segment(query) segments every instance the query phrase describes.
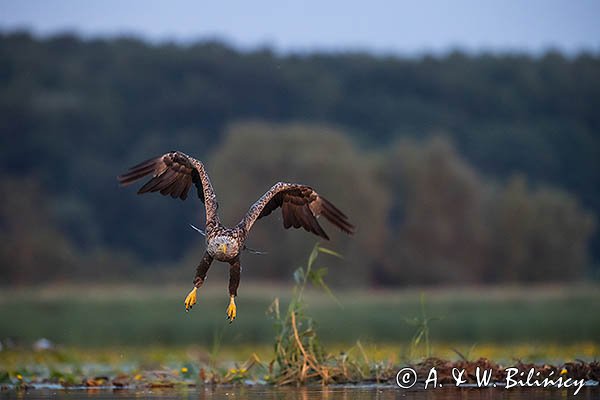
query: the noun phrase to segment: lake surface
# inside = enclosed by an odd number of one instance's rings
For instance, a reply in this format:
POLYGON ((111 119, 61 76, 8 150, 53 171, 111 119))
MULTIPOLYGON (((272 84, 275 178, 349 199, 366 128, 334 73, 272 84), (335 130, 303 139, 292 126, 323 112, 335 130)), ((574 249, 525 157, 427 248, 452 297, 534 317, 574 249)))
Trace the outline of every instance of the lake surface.
POLYGON ((65 390, 39 389, 23 391, 6 390, 0 392, 0 399, 122 399, 215 399, 282 400, 368 400, 409 399, 426 400, 430 399, 443 400, 457 399, 476 400, 484 399, 489 400, 504 399, 511 400, 544 399, 548 400, 569 398, 584 399, 600 399, 600 387, 585 387, 573 398, 573 390, 549 388, 544 389, 514 388, 509 389, 497 388, 448 388, 425 390, 406 390, 393 386, 332 386, 326 387, 316 386, 296 388, 292 387, 276 388, 269 386, 242 387, 238 386, 223 387, 225 386, 173 389, 116 390, 104 389, 77 389, 65 390))

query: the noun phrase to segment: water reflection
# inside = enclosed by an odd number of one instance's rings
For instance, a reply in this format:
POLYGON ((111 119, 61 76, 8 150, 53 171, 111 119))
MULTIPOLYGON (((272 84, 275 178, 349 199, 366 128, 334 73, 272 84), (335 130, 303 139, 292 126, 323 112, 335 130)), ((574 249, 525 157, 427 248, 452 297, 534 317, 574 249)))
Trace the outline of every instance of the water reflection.
MULTIPOLYGON (((403 390, 396 387, 366 386, 359 387, 347 386, 337 386, 323 387, 319 386, 295 388, 251 387, 218 387, 167 389, 123 390, 91 389, 57 390, 46 389, 22 391, 0 391, 0 399, 60 399, 64 400, 81 399, 187 399, 213 400, 225 398, 231 400, 243 399, 252 400, 365 400, 410 399, 425 400, 429 399, 444 400, 448 399, 485 400, 495 400, 504 399, 508 400, 543 399, 549 400, 560 399, 572 396, 573 390, 553 389, 534 389, 448 388, 428 390, 403 390)), ((576 399, 596 399, 600 397, 600 387, 585 387, 577 394, 576 399)))

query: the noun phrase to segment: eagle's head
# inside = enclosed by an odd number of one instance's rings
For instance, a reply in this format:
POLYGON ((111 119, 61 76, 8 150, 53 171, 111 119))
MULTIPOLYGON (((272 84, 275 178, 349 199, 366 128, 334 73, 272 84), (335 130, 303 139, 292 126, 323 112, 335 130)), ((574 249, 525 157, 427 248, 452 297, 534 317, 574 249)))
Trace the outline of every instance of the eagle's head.
POLYGON ((220 261, 227 261, 232 259, 238 255, 239 251, 239 246, 236 240, 229 236, 218 236, 209 242, 207 250, 213 257, 220 261))

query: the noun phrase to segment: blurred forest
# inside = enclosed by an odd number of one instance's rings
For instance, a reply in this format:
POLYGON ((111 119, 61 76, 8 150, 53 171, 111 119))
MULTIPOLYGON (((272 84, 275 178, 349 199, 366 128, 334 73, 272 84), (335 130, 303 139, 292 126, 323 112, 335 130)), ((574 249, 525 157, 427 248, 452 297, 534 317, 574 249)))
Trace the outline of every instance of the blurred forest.
MULTIPOLYGON (((539 57, 520 54, 472 55, 454 52, 444 56, 412 58, 379 57, 359 53, 279 55, 267 49, 241 52, 219 42, 203 42, 191 45, 149 44, 135 38, 83 39, 67 34, 41 40, 25 32, 0 34, 0 285, 71 281, 190 281, 204 248, 203 239, 187 225, 204 223, 201 203, 191 195, 185 203, 156 195, 136 196, 134 188, 120 189, 114 177, 136 163, 176 148, 204 161, 217 191, 223 223, 236 224, 251 204, 278 179, 310 184, 344 210, 359 229, 351 239, 322 222, 333 241, 329 246, 345 255, 344 261, 328 263, 337 271, 330 284, 362 287, 417 284, 567 281, 599 278, 600 238, 595 228, 600 206, 600 55, 583 54, 569 58, 553 51, 539 57)), ((256 224, 247 245, 270 253, 264 256, 244 255, 245 279, 286 280, 316 241, 307 232, 283 231, 278 213, 256 224)))

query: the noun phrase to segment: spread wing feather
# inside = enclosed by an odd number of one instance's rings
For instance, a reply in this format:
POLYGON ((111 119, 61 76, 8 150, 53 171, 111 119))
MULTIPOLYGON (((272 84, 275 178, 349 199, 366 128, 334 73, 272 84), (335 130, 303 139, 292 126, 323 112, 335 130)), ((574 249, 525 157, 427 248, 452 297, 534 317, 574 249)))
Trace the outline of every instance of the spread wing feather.
POLYGON ((117 178, 119 182, 123 187, 149 175, 153 177, 138 190, 138 194, 150 192, 159 192, 163 195, 169 195, 174 198, 186 199, 192 183, 196 187, 198 196, 205 205, 208 220, 216 217, 217 204, 212 186, 202 163, 194 158, 178 151, 173 151, 160 156, 147 160, 132 167, 125 173, 117 178))
POLYGON ((307 231, 328 240, 328 236, 318 222, 317 218, 322 215, 331 223, 347 234, 352 234, 355 230, 354 226, 349 222, 347 216, 334 205, 311 188, 305 185, 278 182, 257 201, 253 204, 244 218, 240 223, 247 233, 257 220, 268 215, 281 206, 284 228, 303 228, 307 231))
POLYGON ((164 195, 170 195, 175 198, 185 199, 192 183, 196 186, 199 198, 204 202, 203 188, 199 172, 197 168, 199 161, 181 152, 170 152, 158 157, 147 160, 130 168, 126 173, 118 177, 119 183, 124 186, 128 185, 148 175, 152 174, 152 178, 141 187, 138 192, 140 194, 151 192, 159 192, 164 195))

